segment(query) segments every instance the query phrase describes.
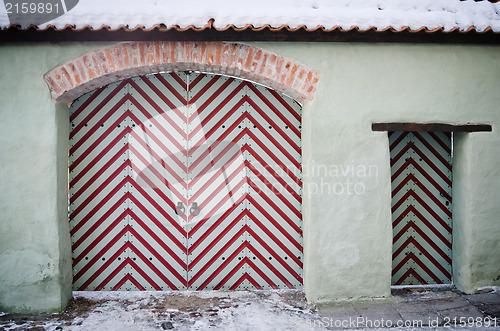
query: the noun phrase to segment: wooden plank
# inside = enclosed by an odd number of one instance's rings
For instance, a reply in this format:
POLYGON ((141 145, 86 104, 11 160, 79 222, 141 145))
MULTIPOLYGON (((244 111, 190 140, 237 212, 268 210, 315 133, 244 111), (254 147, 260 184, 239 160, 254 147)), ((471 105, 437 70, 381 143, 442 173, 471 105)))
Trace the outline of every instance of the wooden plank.
POLYGON ((470 123, 462 125, 457 125, 441 123, 400 123, 372 123, 372 131, 399 131, 422 132, 436 131, 439 132, 492 132, 492 126, 488 124, 472 124, 470 123))

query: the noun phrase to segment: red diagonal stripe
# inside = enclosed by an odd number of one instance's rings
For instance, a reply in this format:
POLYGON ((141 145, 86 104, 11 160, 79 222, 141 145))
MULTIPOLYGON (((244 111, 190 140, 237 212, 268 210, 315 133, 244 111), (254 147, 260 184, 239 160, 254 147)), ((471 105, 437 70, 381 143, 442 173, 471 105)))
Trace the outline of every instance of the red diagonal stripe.
MULTIPOLYGON (((171 233, 171 232, 167 230, 163 224, 136 198, 131 194, 130 199, 144 214, 166 234, 170 237, 173 242, 177 244, 180 249, 184 249, 184 244, 179 243, 171 233)), ((165 217, 162 221, 167 220, 182 236, 186 236, 186 230, 179 224, 167 213, 148 195, 141 193, 148 201, 150 203, 165 217)))
MULTIPOLYGON (((273 168, 272 165, 267 164, 258 153, 255 152, 252 148, 248 146, 248 148, 245 148, 253 158, 255 158, 284 188, 300 203, 302 202, 301 196, 282 178, 279 175, 273 168)), ((291 171, 286 171, 292 179, 296 179, 296 183, 302 187, 302 183, 291 171)), ((256 169, 255 168, 252 164, 252 168, 256 169)), ((288 170, 283 164, 282 170, 284 166, 288 170)))
MULTIPOLYGON (((395 165, 400 158, 408 152, 411 147, 412 142, 408 142, 400 151, 400 152, 393 157, 391 159, 390 163, 391 167, 395 165)), ((405 163, 402 165, 404 166, 407 164, 405 163)))
POLYGON ((441 209, 451 217, 451 211, 431 192, 412 174, 410 173, 409 175, 405 177, 405 178, 392 192, 392 198, 407 184, 408 184, 410 180, 418 186, 422 191, 426 195, 441 209))
MULTIPOLYGON (((395 282, 395 285, 400 285, 411 275, 412 275, 423 285, 427 284, 427 282, 411 268, 400 278, 400 279, 395 282)), ((418 284, 414 284, 412 285, 416 285, 418 284)))
MULTIPOLYGON (((160 246, 184 269, 182 270, 187 270, 187 266, 186 262, 182 259, 170 248, 166 242, 162 239, 137 215, 131 211, 131 216, 134 221, 160 246)), ((158 253, 148 242, 141 237, 139 233, 132 228, 130 231, 153 255, 160 260, 161 263, 166 267, 174 274, 178 275, 178 272, 165 260, 163 256, 158 253)), ((173 241, 178 241, 174 235, 167 229, 162 229, 169 239, 173 241)), ((183 252, 187 254, 187 250, 186 246, 181 246, 183 252)), ((179 243, 175 245, 179 247, 179 243)), ((183 279, 182 277, 177 279, 183 279)))
MULTIPOLYGON (((410 190, 412 195, 419 204, 430 214, 432 215, 435 220, 439 222, 444 229, 450 233, 451 233, 452 230, 450 226, 428 205, 417 195, 414 191, 410 190)), ((451 212, 450 210, 449 216, 451 219, 451 212)))
MULTIPOLYGON (((190 115, 189 119, 189 123, 193 123, 194 119, 200 115, 212 102, 219 95, 231 84, 234 79, 230 78, 215 91, 202 105, 197 108, 196 112, 190 115)), ((225 107, 239 92, 244 86, 244 84, 239 84, 231 90, 230 94, 219 103, 212 109, 210 109, 211 113, 209 116, 213 116, 219 111, 225 107)), ((193 129, 193 134, 197 132, 198 127, 193 129)))
MULTIPOLYGON (((208 276, 205 280, 197 289, 199 291, 205 289, 208 284, 216 277, 220 274, 222 270, 224 270, 229 263, 234 260, 236 256, 242 252, 245 249, 246 245, 246 241, 245 241, 236 249, 234 251, 212 274, 208 276)), ((239 263, 241 264, 244 260, 243 260, 239 263)))
MULTIPOLYGON (((226 234, 240 222, 247 214, 247 210, 245 209, 239 213, 236 217, 233 218, 229 224, 224 226, 225 227, 220 227, 224 220, 236 209, 237 205, 235 204, 232 208, 228 210, 207 229, 189 248, 189 254, 194 253, 198 246, 204 242, 208 236, 214 232, 214 230, 220 230, 220 232, 214 239, 207 242, 202 251, 194 256, 197 256, 190 262, 189 267, 191 268, 195 266, 204 256, 224 238, 226 234)), ((236 238, 240 236, 245 226, 235 234, 232 239, 229 239, 227 244, 224 246, 229 245, 236 240, 236 238)), ((212 263, 208 263, 203 266, 207 267, 212 263)), ((222 252, 217 252, 218 255, 222 254, 222 252)))
POLYGON ((99 88, 93 92, 91 96, 74 111, 70 114, 70 122, 73 122, 79 115, 82 111, 88 107, 90 103, 94 101, 106 88, 106 86, 99 88))
MULTIPOLYGON (((393 227, 396 227, 399 223, 402 220, 411 212, 421 220, 435 235, 439 237, 448 245, 449 241, 442 235, 440 231, 438 231, 413 205, 409 205, 394 221, 393 219, 393 227)), ((450 225, 443 223, 445 224, 441 224, 447 232, 451 234, 452 229, 450 225)), ((450 244, 449 243, 451 249, 451 242, 450 244)))
POLYGON ((257 290, 263 290, 263 288, 247 273, 246 273, 239 278, 229 289, 230 290, 235 290, 242 284, 244 280, 248 280, 257 290))
MULTIPOLYGON (((127 208, 123 213, 116 218, 110 225, 103 230, 99 232, 99 235, 89 244, 85 248, 73 261, 73 266, 77 265, 85 256, 101 242, 103 241, 105 237, 123 221, 124 221, 129 214, 130 210, 127 208)), ((101 218, 100 222, 96 222, 71 246, 74 253, 76 250, 89 236, 92 233, 101 225, 104 218, 101 218)))
MULTIPOLYGON (((212 185, 215 181, 218 178, 225 173, 226 170, 232 166, 235 161, 239 158, 236 157, 231 159, 230 160, 230 161, 213 173, 213 174, 210 179, 206 180, 202 186, 196 190, 192 197, 191 196, 190 201, 196 201, 198 197, 212 185)), ((194 178, 194 179, 190 181, 190 187, 193 187, 197 180, 203 176, 199 176, 194 178)))
MULTIPOLYGON (((154 115, 149 113, 143 105, 136 99, 132 96, 130 96, 130 100, 133 105, 149 119, 151 123, 152 123, 175 145, 180 150, 182 150, 182 146, 178 143, 176 143, 176 139, 172 138, 172 137, 168 132, 165 126, 159 124, 154 115)), ((173 120, 165 110, 164 110, 151 100, 153 103, 152 108, 156 110, 157 114, 167 121, 171 128, 173 128, 180 136, 185 136, 184 129, 180 128, 173 120)))
MULTIPOLYGON (((146 142, 133 130, 130 135, 148 152, 146 153, 151 156, 165 169, 180 183, 185 187, 187 187, 185 182, 176 171, 173 170, 155 151, 151 146, 151 145, 146 142)), ((173 160, 180 169, 186 169, 185 163, 178 158, 176 154, 172 153, 152 132, 143 131, 147 138, 153 140, 167 155, 169 159, 173 160)), ((179 152, 179 156, 186 157, 182 153, 186 152, 184 151, 179 152)), ((140 126, 144 131, 145 127, 140 126)))
MULTIPOLYGON (((156 284, 130 257, 127 257, 120 265, 119 267, 112 271, 110 275, 97 286, 95 290, 97 291, 101 290, 120 272, 127 264, 129 265, 142 276, 145 281, 149 283, 152 287, 158 290, 161 290, 161 287, 156 284)), ((130 244, 131 248, 134 246, 130 244)), ((145 291, 144 287, 140 286, 142 287, 145 291)), ((173 288, 176 289, 178 288, 173 288)))
MULTIPOLYGON (((103 192, 107 185, 112 181, 118 177, 122 171, 126 169, 126 167, 131 166, 131 161, 128 159, 121 164, 111 175, 107 176, 107 179, 102 182, 96 190, 95 188, 92 192, 82 204, 87 205, 89 199, 91 200, 98 194, 103 192)), ((103 167, 93 176, 82 185, 70 198, 71 204, 75 203, 80 196, 82 194, 101 176, 103 172, 110 168, 109 164, 108 166, 103 167)), ((114 158, 114 160, 111 160, 107 163, 112 164, 118 158, 123 154, 121 153, 117 153, 114 158)), ((123 148, 126 149, 126 146, 123 148)))
MULTIPOLYGON (((279 286, 274 283, 256 264, 254 264, 252 260, 247 257, 247 262, 248 266, 260 276, 268 285, 274 289, 279 289, 279 286)), ((283 281, 289 288, 294 289, 296 288, 289 282, 285 279, 283 281)), ((252 245, 248 244, 247 246, 248 248, 252 245)), ((258 286, 258 287, 262 288, 259 286, 258 286)))
MULTIPOLYGON (((442 178, 444 182, 450 186, 451 186, 451 179, 448 178, 436 165, 416 146, 412 143, 411 147, 422 159, 438 176, 442 178)), ((422 172, 424 175, 428 173, 415 161, 414 161, 416 165, 415 167, 422 170, 419 171, 422 172)), ((451 169, 451 165, 449 165, 450 167, 450 171, 451 169)))
POLYGON ((294 142, 280 127, 280 126, 273 121, 253 100, 246 96, 246 100, 253 109, 266 121, 267 125, 270 125, 274 131, 275 130, 289 145, 289 146, 293 148, 296 152, 300 154, 301 152, 301 147, 294 142))
MULTIPOLYGON (((266 221, 274 226, 284 237, 288 239, 288 241, 300 251, 302 251, 302 245, 296 241, 292 235, 286 230, 281 226, 280 221, 282 220, 277 220, 270 215, 265 209, 265 208, 258 203, 250 194, 247 198, 252 205, 259 210, 259 211, 264 217, 266 221)), ((303 234, 301 230, 296 224, 292 222, 292 224, 290 224, 295 231, 300 235, 303 234)))
MULTIPOLYGON (((116 202, 109 208, 103 216, 93 223, 91 227, 84 233, 82 237, 83 237, 82 240, 85 240, 88 235, 93 231, 101 224, 116 210, 128 199, 128 192, 127 192, 116 202)), ((86 221, 80 221, 75 226, 74 225, 70 231, 70 235, 73 236, 79 231, 82 226, 86 224, 86 221)), ((74 218, 73 220, 72 218, 70 222, 74 222, 74 218)), ((78 240, 77 243, 79 242, 78 240)))
MULTIPOLYGON (((179 290, 147 257, 142 254, 141 250, 137 249, 132 243, 130 247, 133 253, 149 267, 152 272, 153 272, 167 284, 170 288, 174 290, 179 290)), ((139 233, 137 232, 131 226, 130 230, 130 234, 132 235, 144 245, 146 249, 153 253, 156 257, 161 256, 149 245, 145 239, 141 237, 139 233)), ((174 268, 163 259, 161 260, 166 268, 185 286, 187 285, 186 279, 179 274, 174 268)), ((155 287, 156 284, 152 283, 148 281, 156 290, 163 290, 160 286, 155 287)), ((139 266, 136 270, 142 272, 141 275, 147 275, 139 266)))
MULTIPOLYGON (((415 194, 413 190, 410 189, 392 208, 392 213, 395 214, 395 213, 398 208, 402 203, 406 202, 407 198, 411 196, 417 200, 422 207, 427 210, 436 221, 440 223, 443 228, 450 233, 451 233, 451 227, 442 219, 420 198, 415 194)), ((417 209, 415 208, 413 212, 415 213, 417 209)), ((414 203, 410 204, 414 206, 414 203)), ((422 215, 422 219, 426 219, 423 217, 422 215)), ((399 217, 397 220, 399 221, 399 217)))
POLYGON ((127 273, 112 289, 112 291, 116 291, 120 289, 126 282, 127 281, 129 281, 134 285, 141 291, 145 291, 146 289, 133 277, 129 274, 127 273))
POLYGON ((422 136, 419 132, 414 132, 415 137, 441 162, 447 169, 451 171, 452 167, 451 163, 447 160, 425 139, 422 136))
POLYGON ((393 198, 392 203, 391 211, 393 215, 395 214, 398 209, 402 204, 407 202, 408 198, 413 196, 412 194, 413 190, 410 189, 410 190, 405 193, 398 201, 394 202, 394 199, 393 198))
MULTIPOLYGON (((409 244, 412 244, 423 254, 445 275, 450 278, 451 276, 447 270, 421 245, 413 237, 409 237, 392 255, 393 260, 397 258, 409 244)), ((451 263, 451 258, 444 253, 440 248, 435 249, 445 260, 450 266, 451 263)), ((428 242, 428 237, 424 239, 428 242)))
MULTIPOLYGON (((424 241, 425 240, 433 247, 437 250, 440 250, 436 243, 427 236, 413 221, 409 221, 396 235, 394 232, 393 243, 394 244, 411 228, 412 228, 423 237, 424 241)), ((448 247, 451 243, 431 225, 427 227, 448 247)), ((429 225, 428 223, 424 223, 425 226, 429 225)))
MULTIPOLYGON (((248 242, 247 247, 251 253, 253 253, 258 260, 262 263, 277 277, 289 288, 294 289, 295 287, 289 282, 287 278, 278 271, 255 247, 248 242)), ((266 282, 268 284, 275 289, 279 288, 275 283, 270 280, 271 279, 264 274, 261 270, 257 268, 253 268, 266 282)))
MULTIPOLYGON (((296 136, 300 138, 301 134, 297 127, 291 123, 285 115, 267 98, 251 83, 247 83, 247 85, 252 92, 254 92, 259 99, 264 102, 269 109, 276 115, 294 132, 296 136)), ((300 117, 296 117, 296 112, 285 102, 283 101, 281 96, 276 93, 272 93, 275 98, 282 103, 285 107, 296 119, 300 121, 300 117)), ((266 89, 271 92, 273 90, 266 89)))
MULTIPOLYGON (((187 118, 185 114, 179 111, 165 95, 165 94, 158 89, 146 76, 141 76, 141 79, 146 82, 147 85, 167 104, 172 104, 174 112, 183 120, 184 124, 187 122, 187 118)), ((163 85, 163 86, 167 88, 179 101, 183 105, 187 105, 187 101, 161 74, 156 74, 154 75, 163 85)))
MULTIPOLYGON (((283 155, 295 166, 298 168, 301 166, 298 160, 291 155, 258 121, 249 114, 248 113, 247 117, 261 132, 274 146, 276 149, 280 150, 283 155)), ((278 159, 278 156, 271 152, 272 151, 260 142, 259 145, 269 156, 275 160, 278 159)), ((248 135, 255 141, 261 142, 252 131, 248 131, 248 135)))
MULTIPOLYGON (((427 132, 444 150, 447 154, 451 154, 451 149, 449 145, 447 144, 440 138, 438 136, 435 132, 427 132)), ((446 136, 449 140, 451 142, 451 135, 448 133, 443 133, 441 134, 446 134, 446 136)))
MULTIPOLYGON (((99 252, 77 273, 73 276, 73 283, 75 283, 82 275, 88 271, 90 267, 94 265, 110 248, 128 232, 129 225, 128 225, 118 234, 99 252)), ((119 248, 99 269, 90 276, 87 280, 78 290, 82 291, 86 289, 104 270, 106 270, 113 261, 116 261, 120 254, 122 254, 128 247, 129 249, 130 242, 127 241, 124 245, 119 248)))
MULTIPOLYGON (((217 75, 210 77, 210 80, 204 84, 202 88, 194 95, 189 99, 189 105, 193 104, 202 96, 206 93, 208 89, 214 85, 222 76, 217 75)), ((226 81, 219 90, 214 93, 210 94, 212 99, 207 100, 206 103, 212 101, 217 96, 221 94, 222 88, 225 89, 234 79, 231 78, 226 81)), ((189 92, 192 93, 194 88, 204 77, 209 77, 206 75, 200 74, 194 81, 189 83, 189 92)))
MULTIPOLYGON (((143 76, 140 76, 142 81, 144 81, 153 92, 166 104, 169 109, 173 112, 182 120, 186 123, 186 117, 171 100, 166 97, 151 81, 143 76)), ((151 96, 145 91, 135 82, 132 79, 130 85, 143 97, 146 102, 158 112, 158 114, 165 118, 169 118, 171 121, 170 116, 168 116, 165 110, 153 100, 151 96)), ((182 107, 186 106, 185 100, 181 105, 182 107)))
MULTIPOLYGON (((90 146, 86 148, 84 154, 87 155, 93 150, 117 128, 120 123, 124 121, 127 117, 131 115, 131 111, 127 110, 113 123, 108 127, 108 129, 97 137, 94 138, 93 142, 90 146)), ((101 120, 82 137, 78 139, 70 149, 69 154, 72 155, 80 148, 82 144, 86 142, 91 136, 97 132, 99 126, 104 123, 104 120, 101 120)), ((110 111, 105 116, 109 116, 113 113, 110 111)))
MULTIPOLYGON (((105 99, 94 108, 92 110, 76 127, 71 130, 70 135, 70 139, 74 137, 81 129, 86 124, 98 113, 125 85, 127 85, 129 80, 124 80, 112 91, 107 95, 105 99)), ((121 100, 128 98, 126 97, 128 96, 124 96, 121 100)))
MULTIPOLYGON (((268 91, 275 97, 275 101, 276 100, 282 104, 295 118, 298 122, 299 121, 301 120, 301 116, 288 104, 284 101, 284 98, 279 95, 279 93, 274 90, 267 88, 267 92, 268 91)), ((247 83, 248 85, 252 85, 251 83, 247 83)))
MULTIPOLYGON (((85 215, 79 223, 73 230, 77 229, 81 223, 85 223, 104 205, 110 201, 112 201, 113 196, 119 191, 124 188, 125 184, 129 182, 130 177, 128 175, 109 193, 90 211, 85 215)), ((74 219, 82 210, 83 208, 80 204, 70 215, 70 219, 74 219)), ((128 193, 123 193, 124 196, 128 193)))
MULTIPOLYGON (((262 195, 261 198, 263 198, 268 206, 269 206, 278 213, 281 217, 283 221, 284 221, 291 227, 301 236, 302 236, 302 231, 288 215, 282 211, 282 209, 275 204, 267 195, 262 195)), ((251 195, 248 195, 247 198, 250 202, 254 204, 261 212, 262 213, 261 209, 265 208, 259 204, 251 195)))
MULTIPOLYGON (((187 152, 184 146, 171 134, 166 126, 159 123, 157 119, 145 108, 135 99, 131 95, 130 99, 133 105, 135 105, 140 112, 149 120, 150 124, 154 126, 163 136, 159 138, 152 134, 152 139, 157 143, 158 143, 162 150, 166 151, 167 153, 171 151, 163 142, 167 142, 173 145, 179 151, 181 155, 187 155, 187 152)), ((132 119, 139 125, 143 132, 147 134, 151 132, 142 121, 140 121, 137 117, 133 116, 132 119)), ((182 132, 180 137, 186 137, 186 133, 182 132)), ((174 131, 182 130, 174 123, 174 125, 178 128, 174 131)))
POLYGON ((425 195, 435 203, 437 207, 438 207, 451 218, 453 212, 449 209, 432 193, 419 181, 415 179, 415 182, 417 186, 424 194, 425 195))
POLYGON ((416 262, 422 269, 425 272, 433 279, 436 283, 441 284, 442 282, 429 268, 412 253, 409 253, 401 262, 401 263, 396 266, 393 270, 392 276, 393 274, 393 276, 403 267, 405 263, 409 261, 410 258, 416 262))
MULTIPOLYGON (((300 211, 293 206, 290 201, 273 186, 256 168, 252 167, 248 161, 245 161, 247 166, 261 181, 265 186, 269 188, 270 192, 273 192, 275 196, 281 200, 289 209, 293 213, 301 220, 302 215, 300 211)), ((263 192, 261 188, 248 178, 248 184, 253 188, 256 193, 267 201, 268 200, 267 196, 268 196, 267 192, 263 192)), ((279 215, 285 214, 283 210, 279 215)))
MULTIPOLYGON (((210 129, 203 135, 202 139, 195 144, 195 146, 201 145, 205 141, 209 139, 236 111, 240 110, 240 108, 244 103, 246 99, 242 98, 229 110, 225 112, 221 119, 217 121, 217 123, 213 124, 210 129)), ((209 121, 214 118, 217 113, 222 108, 217 108, 202 119, 198 125, 192 129, 193 130, 189 133, 190 137, 194 137, 198 131, 202 130, 207 128, 209 121)), ((246 112, 236 119, 230 127, 223 131, 223 135, 216 140, 220 141, 224 140, 223 138, 233 131, 234 128, 238 125, 248 116, 246 112)))
MULTIPOLYGON (((249 211, 248 213, 249 219, 251 219, 258 227, 263 232, 267 235, 272 242, 277 246, 287 255, 298 265, 302 267, 302 261, 300 261, 298 257, 294 255, 288 247, 278 238, 274 235, 270 228, 264 225, 254 214, 249 211)), ((299 251, 301 251, 301 248, 299 248, 299 251)))
MULTIPOLYGON (((200 156, 198 156, 188 168, 188 172, 191 174, 195 173, 196 168, 207 156, 211 157, 209 161, 205 162, 205 167, 201 171, 197 172, 197 176, 191 180, 190 186, 192 187, 199 179, 204 174, 208 173, 212 167, 223 158, 228 152, 232 150, 233 145, 228 143, 215 157, 212 157, 213 152, 213 148, 218 148, 216 147, 223 142, 219 140, 210 144, 208 148, 205 149, 200 156)), ((237 145, 238 145, 238 141, 245 135, 245 130, 243 130, 231 141, 237 145)), ((198 149, 201 146, 193 146, 188 153, 190 157, 194 156, 194 150, 198 149)), ((236 154, 233 159, 242 154, 240 150, 237 156, 236 154)))
MULTIPOLYGON (((400 213, 398 217, 392 221, 393 230, 411 211, 412 213, 414 208, 413 205, 409 205, 404 211, 400 213)), ((396 215, 393 211, 393 217, 396 215)))
MULTIPOLYGON (((391 181, 394 182, 399 175, 403 172, 405 168, 410 166, 411 165, 421 174, 440 192, 446 192, 447 188, 442 187, 426 172, 410 157, 391 177, 391 181)), ((447 196, 447 197, 451 202, 451 196, 447 196)), ((451 187, 451 182, 450 185, 451 187)))
MULTIPOLYGON (((442 232, 437 230, 432 223, 428 220, 415 208, 413 208, 413 212, 425 225, 428 228, 439 238, 451 249, 452 247, 451 241, 447 239, 446 238, 442 233, 442 232)), ((446 232, 450 234, 452 233, 452 229, 450 225, 446 224, 444 228, 446 232)))
MULTIPOLYGON (((234 185, 230 191, 225 195, 219 199, 219 201, 205 216, 202 220, 197 223, 197 224, 190 233, 190 237, 192 233, 193 234, 203 225, 214 215, 218 212, 223 205, 229 200, 243 187, 246 182, 246 178, 242 178, 238 183, 234 185)), ((207 207, 208 202, 209 201, 205 200, 199 204, 201 210, 207 207)), ((194 216, 190 215, 188 219, 189 221, 193 220, 194 216)), ((234 204, 237 202, 233 202, 233 206, 234 204)))
POLYGON ((214 290, 220 290, 222 286, 228 282, 244 265, 249 263, 251 261, 247 258, 249 257, 244 257, 231 271, 227 272, 225 277, 214 287, 214 290))
MULTIPOLYGON (((302 284, 303 281, 301 276, 296 273, 290 266, 290 265, 285 262, 267 243, 250 228, 248 228, 248 232, 268 253, 272 255, 274 259, 278 261, 290 274, 302 284)), ((298 266, 302 269, 303 266, 301 262, 298 266)))
MULTIPOLYGON (((131 127, 126 127, 105 147, 101 151, 98 155, 89 160, 88 164, 82 170, 78 172, 77 176, 70 181, 70 188, 77 182, 99 161, 112 149, 117 146, 119 141, 131 131, 131 127)), ((87 150, 75 160, 69 167, 70 172, 74 171, 75 167, 89 155, 91 151, 87 150)), ((128 147, 128 143, 125 146, 121 148, 119 152, 114 155, 114 159, 118 158, 119 153, 124 153, 128 147)))
MULTIPOLYGON (((93 258, 89 261, 85 263, 80 271, 74 275, 73 279, 73 283, 76 283, 78 279, 90 269, 104 254, 108 252, 113 245, 114 245, 126 235, 128 231, 128 227, 126 226, 113 238, 107 243, 105 247, 95 254, 93 258)), ((110 258, 102 267, 102 271, 110 264, 129 246, 125 243, 113 256, 115 258, 110 258)), ((87 281, 84 285, 80 286, 81 290, 85 290, 88 285, 96 278, 98 277, 100 273, 94 273, 87 281)))
POLYGON ((182 88, 187 91, 187 83, 181 78, 180 78, 176 72, 172 72, 168 74, 180 85, 181 85, 182 88))
MULTIPOLYGON (((191 278, 189 282, 193 283, 200 277, 219 259, 221 255, 225 253, 229 248, 232 245, 245 233, 247 229, 247 225, 244 225, 239 231, 230 238, 227 238, 223 247, 213 252, 213 256, 205 263, 203 265, 197 273, 191 278)), ((202 258, 216 245, 211 241, 208 246, 199 254, 194 256, 196 256, 194 260, 190 262, 188 267, 190 272, 193 273, 192 269, 196 264, 202 260, 202 258)), ((235 219, 229 224, 228 229, 224 228, 222 232, 216 238, 216 240, 221 240, 235 225, 239 223, 240 219, 235 219)), ((191 246, 190 248, 190 254, 192 251, 191 246)))
POLYGON ((185 198, 175 187, 168 182, 166 180, 152 165, 148 165, 147 167, 142 170, 140 169, 132 163, 132 167, 131 167, 137 178, 141 179, 144 183, 144 188, 148 189, 152 189, 157 195, 161 197, 163 201, 167 202, 170 206, 174 206, 173 199, 175 195, 179 200, 183 201, 185 198), (147 169, 155 175, 161 181, 163 185, 159 185, 160 187, 154 183, 144 171, 147 169), (171 191, 174 195, 171 200, 165 193, 171 191))
MULTIPOLYGON (((395 181, 404 170, 411 165, 413 165, 412 161, 414 160, 411 157, 407 159, 404 164, 399 167, 391 176, 391 182, 394 183, 395 181)), ((395 170, 392 168, 394 168, 391 164, 391 171, 395 170)))
MULTIPOLYGON (((131 167, 138 177, 139 177, 151 188, 155 190, 155 192, 163 198, 163 200, 169 202, 169 204, 173 205, 170 198, 167 197, 164 192, 167 187, 179 200, 183 201, 186 197, 180 193, 173 184, 166 179, 153 165, 146 160, 144 156, 140 153, 132 146, 130 146, 130 151, 147 167, 141 170, 135 164, 131 163, 131 167), (155 183, 153 183, 146 173, 143 170, 148 169, 163 185, 158 188, 155 183)), ((187 183, 181 178, 178 179, 181 180, 180 185, 187 189, 187 183)))
MULTIPOLYGON (((401 134, 390 146, 390 150, 392 151, 394 150, 396 146, 400 144, 402 140, 410 134, 410 132, 406 131, 405 132, 401 132, 401 134)), ((393 132, 389 134, 389 136, 393 136, 391 135, 396 133, 393 132)))
MULTIPOLYGON (((302 188, 302 186, 303 182, 296 176, 294 172, 289 169, 280 159, 275 159, 277 160, 272 160, 274 161, 276 166, 280 169, 288 174, 290 178, 302 188)), ((256 151, 247 144, 245 144, 241 149, 243 153, 244 152, 246 151, 253 157, 263 166, 267 168, 269 167, 269 166, 256 151)), ((260 146, 265 146, 259 140, 255 142, 260 146)), ((299 171, 301 171, 301 168, 298 168, 299 171)))
MULTIPOLYGON (((141 185, 140 185, 131 177, 131 182, 134 187, 145 197, 146 197, 148 201, 157 207, 162 211, 162 215, 168 218, 170 214, 165 211, 144 189, 141 185)), ((169 207, 173 210, 175 207, 175 203, 164 192, 155 189, 154 192, 160 196, 164 202, 166 202, 169 207)), ((142 173, 132 162, 132 168, 137 174, 142 173)), ((183 202, 186 203, 185 198, 179 192, 178 195, 179 199, 183 199, 183 202)), ((139 176, 144 180, 147 181, 147 177, 143 176, 139 176)), ((177 192, 176 190, 172 190, 173 194, 177 192)))
MULTIPOLYGON (((189 231, 188 238, 191 238, 215 213, 230 197, 229 195, 230 194, 226 195, 224 200, 219 201, 219 203, 206 215, 204 219, 201 220, 189 231)), ((233 206, 228 210, 231 210, 241 204, 244 199, 245 199, 246 195, 244 193, 237 201, 233 203, 233 206)), ((242 185, 246 183, 246 178, 243 178, 233 189, 233 193, 239 189, 242 185)))
MULTIPOLYGON (((112 201, 112 197, 125 186, 125 184, 129 182, 130 178, 131 177, 127 176, 122 181, 116 185, 114 189, 110 192, 89 212, 84 216, 80 222, 85 222, 91 218, 99 209, 107 203, 107 202, 112 201)), ((76 216, 82 211, 85 206, 80 205, 70 214, 70 219, 75 219, 76 216)), ((125 194, 127 193, 122 193, 125 194)))
MULTIPOLYGON (((219 195, 225 188, 232 188, 226 195, 226 200, 232 197, 235 192, 234 188, 231 187, 231 183, 236 176, 240 174, 243 169, 245 168, 245 164, 242 164, 237 168, 216 188, 212 190, 209 196, 204 199, 204 200, 199 202, 199 204, 200 208, 204 208, 208 206, 215 196, 219 195)), ((190 200, 189 198, 189 203, 190 203, 195 200, 192 197, 190 200)))
MULTIPOLYGON (((193 80, 189 82, 189 91, 191 92, 194 88, 206 75, 204 74, 198 74, 196 78, 193 80)), ((189 75, 189 79, 193 78, 192 77, 192 75, 189 75)))
MULTIPOLYGON (((167 204, 170 209, 170 213, 166 210, 152 197, 139 185, 138 185, 136 181, 130 178, 130 182, 135 189, 158 211, 161 213, 162 217, 166 219, 178 229, 182 229, 172 217, 171 213, 175 210, 175 205, 173 201, 163 194, 163 196, 159 195, 167 204)), ((155 193, 159 193, 156 190, 155 193)), ((143 207, 142 204, 138 203, 143 207)))
POLYGON ((96 286, 95 291, 99 291, 103 289, 111 280, 113 278, 123 269, 130 263, 128 263, 129 259, 131 261, 128 257, 124 259, 124 260, 118 267, 111 271, 111 272, 101 283, 96 286))

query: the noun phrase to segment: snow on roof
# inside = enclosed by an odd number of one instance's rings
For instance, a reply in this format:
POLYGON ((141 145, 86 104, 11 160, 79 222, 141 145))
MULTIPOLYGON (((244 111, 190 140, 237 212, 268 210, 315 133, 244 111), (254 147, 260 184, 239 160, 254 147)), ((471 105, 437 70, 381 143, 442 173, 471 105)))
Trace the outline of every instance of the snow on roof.
MULTIPOLYGON (((117 29, 121 28, 132 30, 136 28, 149 29, 157 27, 175 28, 179 30, 213 28, 219 30, 232 29, 258 29, 264 27, 293 30, 298 28, 331 30, 335 29, 344 30, 358 29, 362 31, 370 29, 381 31, 389 29, 397 31, 406 30, 442 30, 446 32, 457 30, 464 31, 475 30, 480 32, 490 30, 500 33, 500 4, 487 1, 459 0, 248 0, 137 0, 133 1, 123 0, 81 0, 74 8, 65 14, 49 22, 38 25, 37 29, 44 29, 51 26, 61 30, 69 25, 76 29, 91 28, 95 30, 103 28, 117 29)), ((0 5, 0 28, 7 28, 10 24, 5 8, 0 5)), ((22 28, 26 28, 30 25, 23 24, 22 28)))

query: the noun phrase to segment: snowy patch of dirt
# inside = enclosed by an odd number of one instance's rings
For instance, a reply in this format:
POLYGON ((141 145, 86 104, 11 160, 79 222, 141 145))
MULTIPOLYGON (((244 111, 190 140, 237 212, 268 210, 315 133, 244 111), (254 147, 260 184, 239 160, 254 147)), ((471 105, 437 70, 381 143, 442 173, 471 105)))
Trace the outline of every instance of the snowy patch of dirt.
POLYGON ((207 292, 74 292, 74 298, 62 314, 25 316, 21 319, 14 319, 14 315, 7 315, 0 317, 0 330, 90 330, 208 330, 286 330, 295 329, 322 330, 314 327, 313 321, 319 318, 314 306, 307 304, 303 292, 299 291, 250 291, 222 292, 211 291, 207 292))

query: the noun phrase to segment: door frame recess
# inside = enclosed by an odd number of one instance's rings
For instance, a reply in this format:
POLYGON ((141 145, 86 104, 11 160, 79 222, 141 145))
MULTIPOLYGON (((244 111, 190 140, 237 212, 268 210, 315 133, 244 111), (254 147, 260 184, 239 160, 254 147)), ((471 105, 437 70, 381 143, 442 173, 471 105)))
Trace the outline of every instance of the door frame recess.
MULTIPOLYGON (((492 125, 484 123, 477 123, 455 124, 428 122, 430 123, 400 122, 375 122, 371 124, 372 131, 377 132, 405 131, 422 132, 441 132, 464 133, 464 134, 476 132, 492 132, 492 125)), ((455 257, 456 241, 453 239, 452 252, 452 275, 451 284, 437 285, 396 285, 390 286, 395 288, 408 287, 421 287, 430 286, 449 287, 456 283, 456 275, 455 271, 459 266, 455 265, 455 257)), ((452 137, 452 155, 453 161, 452 165, 453 183, 457 178, 457 176, 461 176, 459 171, 455 171, 456 166, 461 167, 464 165, 458 165, 455 161, 456 157, 455 152, 455 134, 452 137)), ((455 203, 452 206, 452 215, 461 214, 463 206, 455 203)), ((453 233, 455 232, 456 223, 453 219, 453 233)), ((389 139, 387 139, 387 147, 389 150, 389 139)), ((453 192, 457 189, 454 185, 453 188, 453 192)), ((389 160, 388 158, 388 165, 390 168, 389 160)), ((454 233, 452 238, 456 238, 454 233)), ((392 220, 392 211, 390 214, 392 220)), ((390 181, 387 185, 391 185, 390 181)), ((452 193, 452 197, 456 194, 452 193)))

